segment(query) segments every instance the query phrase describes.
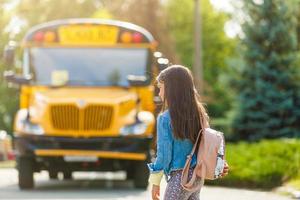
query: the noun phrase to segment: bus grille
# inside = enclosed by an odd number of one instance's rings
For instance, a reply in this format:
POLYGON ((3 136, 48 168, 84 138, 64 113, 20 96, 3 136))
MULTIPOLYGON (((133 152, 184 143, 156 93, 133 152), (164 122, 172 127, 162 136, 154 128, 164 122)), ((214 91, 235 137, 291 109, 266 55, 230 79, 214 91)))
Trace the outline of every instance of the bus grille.
POLYGON ((109 128, 111 124, 113 112, 113 108, 111 106, 95 105, 89 105, 82 109, 81 109, 74 105, 52 105, 50 109, 50 113, 53 127, 56 129, 65 130, 92 130, 101 131, 109 128))

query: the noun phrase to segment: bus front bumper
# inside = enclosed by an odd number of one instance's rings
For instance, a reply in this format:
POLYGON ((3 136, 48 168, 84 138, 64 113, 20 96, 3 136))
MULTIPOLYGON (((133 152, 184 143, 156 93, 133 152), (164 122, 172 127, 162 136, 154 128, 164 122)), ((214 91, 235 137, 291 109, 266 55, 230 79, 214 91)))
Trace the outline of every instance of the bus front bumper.
POLYGON ((42 136, 30 135, 22 136, 15 137, 14 142, 17 153, 18 156, 41 157, 63 157, 67 156, 90 157, 96 157, 106 159, 131 160, 146 160, 149 152, 150 146, 151 138, 118 137, 111 137, 83 138, 61 137, 42 136))

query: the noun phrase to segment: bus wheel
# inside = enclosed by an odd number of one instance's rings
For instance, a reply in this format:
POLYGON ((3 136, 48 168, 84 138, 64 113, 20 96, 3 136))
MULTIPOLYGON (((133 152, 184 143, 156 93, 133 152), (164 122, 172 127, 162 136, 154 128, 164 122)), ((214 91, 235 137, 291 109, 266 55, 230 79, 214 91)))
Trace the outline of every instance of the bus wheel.
POLYGON ((126 171, 126 180, 133 180, 135 175, 135 168, 128 168, 126 171))
POLYGON ((134 186, 137 188, 143 189, 147 189, 148 183, 149 174, 149 170, 147 166, 147 162, 145 161, 138 161, 136 164, 136 166, 134 176, 134 186))
POLYGON ((34 186, 34 176, 33 178, 34 170, 34 163, 32 159, 27 157, 19 157, 17 160, 18 171, 19 187, 21 189, 32 189, 34 186))
POLYGON ((72 172, 70 171, 67 171, 63 172, 63 178, 64 180, 68 180, 72 179, 72 172))
POLYGON ((58 172, 53 170, 49 170, 48 172, 50 180, 51 179, 58 179, 58 172))

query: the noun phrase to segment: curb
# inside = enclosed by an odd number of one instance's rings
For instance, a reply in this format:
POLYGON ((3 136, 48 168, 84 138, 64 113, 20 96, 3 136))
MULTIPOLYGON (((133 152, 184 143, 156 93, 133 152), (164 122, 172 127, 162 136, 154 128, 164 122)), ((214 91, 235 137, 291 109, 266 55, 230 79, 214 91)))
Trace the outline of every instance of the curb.
POLYGON ((292 197, 294 199, 300 200, 300 190, 296 190, 296 189, 290 186, 282 186, 278 188, 274 191, 285 194, 292 197))

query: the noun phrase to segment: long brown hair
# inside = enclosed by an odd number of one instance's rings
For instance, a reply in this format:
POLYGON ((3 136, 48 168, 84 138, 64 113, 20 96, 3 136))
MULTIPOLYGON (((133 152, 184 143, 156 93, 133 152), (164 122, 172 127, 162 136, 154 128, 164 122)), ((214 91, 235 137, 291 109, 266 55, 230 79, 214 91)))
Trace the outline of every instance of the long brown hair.
POLYGON ((205 126, 208 124, 208 116, 206 111, 204 107, 200 101, 200 97, 195 87, 192 74, 190 70, 184 66, 178 65, 173 65, 160 72, 156 79, 156 81, 164 84, 164 98, 162 107, 162 111, 169 109, 171 120, 172 129, 174 134, 175 138, 180 139, 190 139, 194 144, 200 129, 202 129, 200 121, 200 118, 205 126))

